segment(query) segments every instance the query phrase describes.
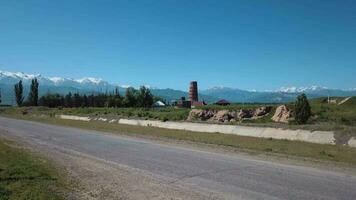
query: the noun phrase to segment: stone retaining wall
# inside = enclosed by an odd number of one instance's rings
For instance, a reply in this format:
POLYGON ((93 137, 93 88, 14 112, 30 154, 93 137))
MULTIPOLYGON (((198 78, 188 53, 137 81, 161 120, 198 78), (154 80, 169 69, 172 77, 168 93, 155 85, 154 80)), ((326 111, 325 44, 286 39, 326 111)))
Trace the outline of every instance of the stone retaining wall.
MULTIPOLYGON (((116 123, 129 125, 144 126, 149 126, 161 128, 192 131, 199 132, 217 133, 230 134, 242 136, 246 136, 264 138, 282 139, 291 140, 296 140, 314 143, 325 144, 335 144, 334 132, 330 131, 319 131, 299 130, 283 129, 279 128, 259 127, 254 127, 233 125, 211 124, 207 124, 187 122, 165 122, 153 120, 118 119, 120 120, 113 119, 111 120, 102 117, 96 118, 84 117, 80 116, 68 115, 56 115, 57 118, 63 119, 85 121, 100 121, 110 123, 116 123)), ((346 144, 351 147, 356 147, 356 137, 351 137, 346 144)))
POLYGON ((64 119, 74 120, 85 121, 89 121, 92 120, 88 117, 84 117, 71 115, 56 115, 57 118, 64 119))
POLYGON ((348 141, 348 145, 351 147, 355 147, 356 149, 356 138, 354 137, 353 137, 348 141))
MULTIPOLYGON (((111 123, 116 123, 129 125, 144 126, 149 126, 161 128, 192 131, 199 132, 217 133, 230 134, 242 136, 246 136, 264 138, 284 139, 289 140, 296 140, 315 143, 324 144, 335 144, 334 132, 328 131, 320 131, 298 130, 283 129, 279 128, 259 127, 253 127, 233 125, 207 124, 196 123, 188 122, 166 122, 151 120, 120 119, 118 121, 114 120, 109 120, 105 118, 94 118, 69 115, 57 115, 56 117, 63 119, 86 121, 96 120, 111 123)), ((356 147, 356 138, 351 138, 347 143, 349 146, 356 147)))
POLYGON ((144 126, 149 126, 162 128, 193 131, 198 132, 220 133, 254 137, 279 139, 296 140, 324 144, 335 144, 334 132, 324 131, 319 131, 297 130, 284 129, 278 128, 258 127, 254 127, 231 125, 209 124, 205 124, 186 122, 165 122, 149 120, 140 120, 124 119, 120 119, 118 123, 122 124, 144 126))

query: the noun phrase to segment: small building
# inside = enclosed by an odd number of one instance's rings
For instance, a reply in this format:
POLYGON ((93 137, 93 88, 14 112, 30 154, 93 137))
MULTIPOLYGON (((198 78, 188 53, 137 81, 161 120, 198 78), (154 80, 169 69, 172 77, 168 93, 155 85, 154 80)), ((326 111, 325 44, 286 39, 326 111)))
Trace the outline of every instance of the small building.
POLYGON ((214 104, 224 106, 230 105, 230 102, 224 99, 222 99, 218 101, 214 104))
POLYGON ((192 102, 191 103, 191 107, 194 108, 202 106, 207 105, 204 101, 194 101, 192 102))
POLYGON ((153 107, 158 108, 162 107, 166 107, 166 104, 165 103, 161 101, 158 101, 154 103, 153 106, 153 107))
POLYGON ((175 101, 177 102, 172 103, 174 104, 172 105, 178 108, 191 108, 192 102, 185 99, 185 97, 180 98, 182 99, 175 101))

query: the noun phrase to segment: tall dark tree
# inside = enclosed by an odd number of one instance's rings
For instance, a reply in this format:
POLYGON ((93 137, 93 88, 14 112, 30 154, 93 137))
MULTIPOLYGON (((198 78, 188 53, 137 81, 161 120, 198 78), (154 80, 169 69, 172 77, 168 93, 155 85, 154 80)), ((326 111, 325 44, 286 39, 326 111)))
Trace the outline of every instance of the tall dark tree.
POLYGON ((64 100, 64 107, 71 107, 69 108, 73 107, 73 104, 72 95, 70 91, 65 97, 64 100))
POLYGON ((0 87, 0 105, 2 102, 1 89, 0 87))
POLYGON ((153 96, 150 91, 149 88, 144 87, 146 86, 141 86, 137 97, 137 105, 140 107, 145 107, 147 108, 152 106, 153 102, 153 96))
POLYGON ((55 107, 63 107, 64 101, 64 97, 62 95, 58 94, 51 94, 49 93, 43 96, 39 99, 39 104, 40 106, 55 107))
POLYGON ((305 94, 302 94, 298 96, 296 101, 295 104, 295 121, 299 124, 304 124, 307 122, 311 115, 311 108, 309 104, 308 100, 305 94))
POLYGON ((89 101, 87 95, 84 94, 82 100, 82 107, 89 107, 89 101))
POLYGON ((115 89, 115 95, 116 97, 120 97, 119 88, 117 86, 115 89))
POLYGON ((89 107, 94 107, 95 102, 94 98, 94 94, 92 94, 88 96, 88 99, 89 107))
POLYGON ((30 106, 38 106, 38 90, 39 84, 36 78, 34 79, 32 79, 30 88, 30 92, 28 98, 28 102, 30 106))
POLYGON ((125 97, 124 99, 124 103, 126 107, 133 107, 137 106, 137 90, 136 90, 132 87, 130 87, 126 89, 125 97))
POLYGON ((73 99, 74 107, 81 107, 82 105, 82 99, 79 93, 75 93, 73 97, 74 101, 73 99))
POLYGON ((24 98, 23 95, 23 87, 22 80, 21 80, 14 86, 15 96, 16 102, 18 106, 22 106, 24 98))

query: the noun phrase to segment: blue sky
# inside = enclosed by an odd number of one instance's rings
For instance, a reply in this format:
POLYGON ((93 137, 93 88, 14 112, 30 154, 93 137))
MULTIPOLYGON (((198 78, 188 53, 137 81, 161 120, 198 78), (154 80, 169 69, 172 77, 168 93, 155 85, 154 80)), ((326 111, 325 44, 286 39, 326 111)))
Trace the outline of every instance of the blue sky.
POLYGON ((356 5, 354 1, 304 0, 297 1, 269 0, 196 1, 192 0, 133 1, 105 0, 92 1, 82 0, 42 1, 0 0, 0 70, 19 71, 30 73, 39 73, 45 76, 59 76, 71 78, 88 77, 99 77, 113 83, 136 85, 144 84, 164 88, 186 89, 189 80, 197 80, 201 89, 216 86, 224 86, 245 89, 267 90, 279 88, 283 86, 305 86, 316 85, 334 88, 356 88, 356 5))

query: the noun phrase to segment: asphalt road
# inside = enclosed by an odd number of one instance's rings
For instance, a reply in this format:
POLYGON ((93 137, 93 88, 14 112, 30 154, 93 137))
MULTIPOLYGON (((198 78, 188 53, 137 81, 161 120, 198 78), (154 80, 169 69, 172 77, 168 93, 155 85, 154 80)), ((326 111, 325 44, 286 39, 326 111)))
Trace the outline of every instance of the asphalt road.
POLYGON ((328 171, 307 167, 300 167, 257 160, 252 157, 241 156, 237 154, 233 156, 207 152, 161 144, 146 140, 108 134, 103 134, 99 132, 51 125, 27 121, 17 120, 0 117, 0 134, 11 135, 35 144, 46 144, 50 146, 63 148, 75 151, 101 159, 130 167, 141 171, 166 184, 187 186, 195 191, 216 193, 230 199, 261 199, 265 200, 274 199, 345 199, 352 200, 356 199, 356 177, 346 173, 328 171))

